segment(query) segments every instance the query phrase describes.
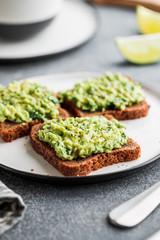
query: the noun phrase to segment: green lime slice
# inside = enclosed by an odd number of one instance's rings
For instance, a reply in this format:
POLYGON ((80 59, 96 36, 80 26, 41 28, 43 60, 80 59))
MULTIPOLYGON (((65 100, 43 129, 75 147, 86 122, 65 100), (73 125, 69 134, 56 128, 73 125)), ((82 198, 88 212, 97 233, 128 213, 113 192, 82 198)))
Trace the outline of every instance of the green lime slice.
POLYGON ((124 37, 118 37, 116 40, 117 45, 124 58, 130 62, 137 64, 148 64, 156 62, 160 60, 160 33, 156 33, 158 34, 143 35, 124 37))
POLYGON ((137 6, 136 10, 137 16, 138 25, 141 33, 145 34, 158 33, 160 32, 160 13, 154 11, 149 9, 142 6, 137 6))

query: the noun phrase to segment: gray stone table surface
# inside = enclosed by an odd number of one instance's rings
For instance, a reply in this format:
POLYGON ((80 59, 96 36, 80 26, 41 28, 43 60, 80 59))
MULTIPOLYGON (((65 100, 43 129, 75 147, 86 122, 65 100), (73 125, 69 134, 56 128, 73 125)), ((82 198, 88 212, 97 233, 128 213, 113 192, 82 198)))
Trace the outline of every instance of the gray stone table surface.
MULTIPOLYGON (((4 171, 0 169, 0 179, 9 187, 22 196, 27 206, 27 210, 23 221, 18 224, 4 235, 0 237, 1 240, 15 240, 19 239, 26 240, 38 239, 75 240, 99 240, 142 240, 160 228, 160 207, 157 208, 144 222, 132 229, 119 229, 112 226, 108 223, 107 217, 110 210, 121 203, 131 198, 160 180, 160 160, 157 161, 137 171, 136 173, 125 178, 97 184, 75 186, 50 184, 30 181, 32 180, 25 180, 4 171)), ((138 66, 130 64, 124 61, 117 49, 114 42, 115 37, 138 34, 135 11, 126 9, 122 9, 107 7, 98 7, 98 11, 101 19, 101 23, 97 35, 89 43, 78 49, 58 56, 32 61, 17 63, 0 63, 0 84, 6 84, 15 80, 37 75, 62 72, 81 71, 97 71, 104 72, 108 70, 117 72, 121 72, 156 89, 160 90, 160 63, 146 66, 138 66)))

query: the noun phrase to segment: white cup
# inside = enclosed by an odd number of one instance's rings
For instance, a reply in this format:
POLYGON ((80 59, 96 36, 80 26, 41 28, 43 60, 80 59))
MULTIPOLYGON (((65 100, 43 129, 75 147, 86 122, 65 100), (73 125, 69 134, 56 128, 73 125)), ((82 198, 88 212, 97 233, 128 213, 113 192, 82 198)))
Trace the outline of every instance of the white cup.
POLYGON ((62 6, 63 0, 0 0, 0 24, 7 24, 12 25, 12 24, 16 25, 27 24, 37 23, 45 21, 54 17, 60 12, 62 6))

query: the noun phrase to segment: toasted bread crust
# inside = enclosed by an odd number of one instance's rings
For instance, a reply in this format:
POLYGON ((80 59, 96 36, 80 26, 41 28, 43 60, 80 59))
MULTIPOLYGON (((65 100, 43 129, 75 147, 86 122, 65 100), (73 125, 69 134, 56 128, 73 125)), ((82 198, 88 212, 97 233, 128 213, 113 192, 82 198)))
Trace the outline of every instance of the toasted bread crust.
MULTIPOLYGON (((34 120, 28 123, 22 123, 20 124, 7 121, 3 122, 5 123, 0 123, 0 135, 3 140, 7 142, 11 142, 16 139, 19 138, 23 137, 27 135, 29 135, 30 132, 32 127, 33 126, 37 124, 42 123, 42 120, 34 120)), ((65 109, 59 108, 59 116, 57 117, 65 118, 69 117, 69 114, 65 109)))
POLYGON ((93 112, 83 111, 75 106, 72 102, 66 99, 64 99, 62 106, 70 112, 75 116, 80 117, 90 117, 98 115, 104 115, 102 116, 111 115, 118 120, 124 120, 135 119, 139 118, 144 117, 148 114, 149 107, 150 107, 145 100, 137 104, 131 105, 133 106, 128 107, 127 106, 125 110, 107 110, 104 112, 93 112))
POLYGON ((132 139, 128 138, 128 140, 127 144, 122 146, 121 149, 116 149, 114 150, 110 153, 105 153, 99 154, 83 159, 68 161, 64 161, 58 158, 56 155, 55 151, 47 144, 39 140, 38 133, 37 135, 38 130, 42 129, 43 124, 39 124, 32 127, 30 135, 31 139, 31 143, 34 150, 39 154, 54 167, 65 176, 84 176, 88 174, 92 171, 94 171, 106 166, 115 164, 116 163, 129 161, 134 160, 140 157, 141 153, 140 146, 135 142, 132 139))

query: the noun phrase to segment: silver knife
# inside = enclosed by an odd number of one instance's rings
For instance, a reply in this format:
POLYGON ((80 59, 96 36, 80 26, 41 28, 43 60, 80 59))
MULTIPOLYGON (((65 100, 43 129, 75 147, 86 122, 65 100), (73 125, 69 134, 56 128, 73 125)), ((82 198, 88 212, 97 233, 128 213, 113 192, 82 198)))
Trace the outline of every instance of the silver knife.
POLYGON ((109 219, 111 223, 117 226, 122 227, 126 227, 128 228, 136 226, 138 224, 146 218, 160 203, 160 182, 159 182, 154 185, 148 189, 126 202, 116 208, 109 213, 109 219))

